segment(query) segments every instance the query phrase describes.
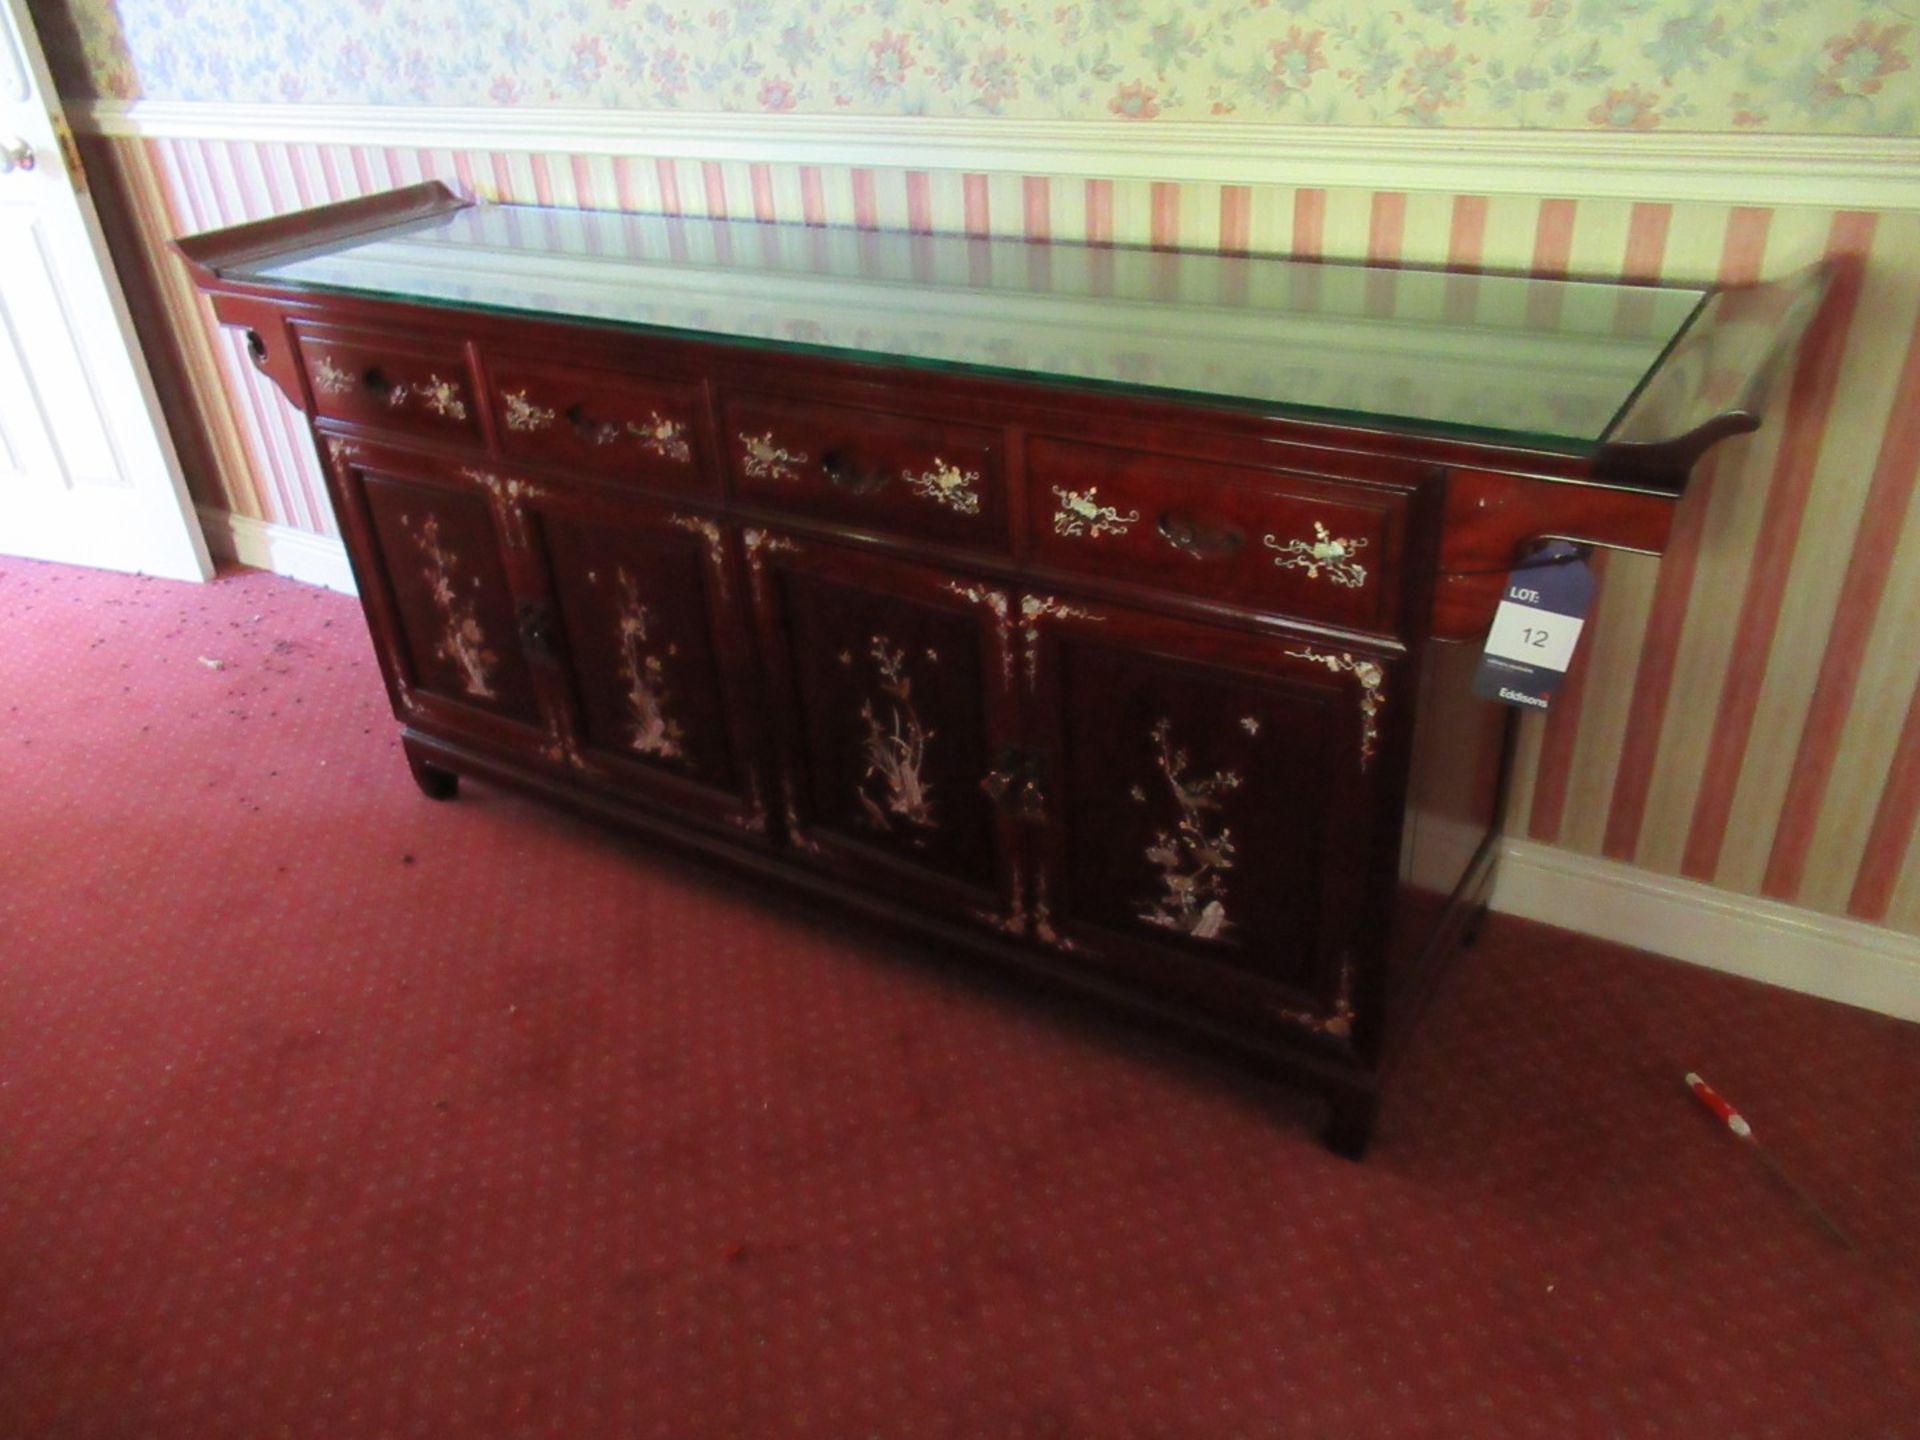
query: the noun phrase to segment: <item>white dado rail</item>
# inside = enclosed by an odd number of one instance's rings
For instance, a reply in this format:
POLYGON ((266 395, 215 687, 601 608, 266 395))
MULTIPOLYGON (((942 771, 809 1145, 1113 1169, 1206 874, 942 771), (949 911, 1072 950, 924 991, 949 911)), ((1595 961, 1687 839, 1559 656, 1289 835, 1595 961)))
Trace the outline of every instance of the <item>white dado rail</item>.
POLYGON ((1445 129, 1107 121, 1051 121, 790 114, 609 111, 567 108, 451 107, 97 101, 73 105, 76 124, 106 136, 260 141, 950 170, 1095 178, 1436 191, 1455 193, 1901 210, 1920 209, 1920 139, 1899 137, 1445 129))

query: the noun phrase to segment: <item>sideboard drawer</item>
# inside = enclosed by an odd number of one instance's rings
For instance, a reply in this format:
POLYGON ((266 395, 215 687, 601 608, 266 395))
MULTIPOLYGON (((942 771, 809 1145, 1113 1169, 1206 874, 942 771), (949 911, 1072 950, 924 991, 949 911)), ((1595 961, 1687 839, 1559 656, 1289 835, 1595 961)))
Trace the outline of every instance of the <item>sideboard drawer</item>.
POLYGON ((296 326, 301 357, 318 416, 370 427, 446 439, 480 440, 481 435, 465 351, 457 342, 402 339, 377 332, 296 326))
POLYGON ((1406 529, 1407 492, 1286 470, 1274 470, 1034 436, 1028 443, 1029 527, 1034 559, 1042 565, 1190 592, 1250 608, 1277 611, 1365 629, 1394 629, 1400 618, 1399 562, 1406 529))
POLYGON ((709 467, 703 465, 699 386, 599 370, 487 357, 495 429, 502 451, 510 457, 644 483, 668 490, 690 493, 715 490, 709 467))
POLYGON ((731 394, 722 403, 722 430, 736 494, 749 502, 878 529, 898 531, 957 544, 1003 550, 1007 544, 1001 460, 1001 432, 943 419, 781 397, 731 394))

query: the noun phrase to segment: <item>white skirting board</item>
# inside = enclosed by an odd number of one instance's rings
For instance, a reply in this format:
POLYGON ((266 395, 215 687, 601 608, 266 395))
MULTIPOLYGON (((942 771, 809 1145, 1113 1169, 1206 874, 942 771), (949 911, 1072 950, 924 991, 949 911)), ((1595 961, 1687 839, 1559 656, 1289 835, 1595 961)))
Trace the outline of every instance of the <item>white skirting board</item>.
POLYGON ((208 547, 215 557, 348 594, 358 593, 342 541, 294 528, 247 517, 210 506, 200 506, 199 513, 208 547))
POLYGON ((1612 861, 1521 840, 1504 842, 1492 896, 1492 909, 1908 1020, 1920 1022, 1920 936, 1731 892, 1612 861))

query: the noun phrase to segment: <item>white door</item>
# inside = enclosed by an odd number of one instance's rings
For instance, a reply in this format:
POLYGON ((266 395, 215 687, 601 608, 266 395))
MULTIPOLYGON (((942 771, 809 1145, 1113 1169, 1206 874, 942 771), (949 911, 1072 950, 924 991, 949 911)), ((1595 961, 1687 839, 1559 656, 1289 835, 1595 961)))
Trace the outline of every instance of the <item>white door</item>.
POLYGON ((0 0, 0 552, 201 581, 212 574, 207 552, 94 211, 60 149, 64 120, 24 0, 0 0))

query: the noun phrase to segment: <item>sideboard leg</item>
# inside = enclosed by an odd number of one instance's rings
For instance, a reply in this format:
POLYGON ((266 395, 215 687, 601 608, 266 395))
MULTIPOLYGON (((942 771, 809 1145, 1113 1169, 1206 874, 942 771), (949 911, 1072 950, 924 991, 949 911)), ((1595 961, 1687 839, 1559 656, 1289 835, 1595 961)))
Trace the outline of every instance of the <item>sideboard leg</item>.
POLYGON ((457 796, 459 782, 458 775, 427 760, 414 749, 403 744, 412 775, 421 792, 430 799, 441 801, 451 800, 457 796))
POLYGON ((1461 932, 1461 945, 1466 948, 1475 945, 1481 936, 1482 930, 1490 908, 1488 902, 1483 899, 1470 912, 1461 932))
POLYGON ((1356 1161, 1363 1158, 1372 1138, 1378 1111, 1378 1096, 1372 1092, 1350 1091, 1335 1093, 1328 1097, 1329 1114, 1323 1137, 1326 1147, 1337 1155, 1356 1161))

